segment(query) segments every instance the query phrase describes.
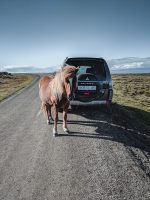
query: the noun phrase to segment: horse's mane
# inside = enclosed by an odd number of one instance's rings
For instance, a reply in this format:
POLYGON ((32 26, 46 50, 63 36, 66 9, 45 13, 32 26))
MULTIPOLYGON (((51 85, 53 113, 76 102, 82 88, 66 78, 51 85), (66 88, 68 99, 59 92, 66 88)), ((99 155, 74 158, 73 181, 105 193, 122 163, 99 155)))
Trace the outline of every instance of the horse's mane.
POLYGON ((57 99, 55 100, 59 100, 60 101, 62 97, 63 91, 64 93, 63 80, 64 82, 62 75, 63 74, 59 71, 58 71, 55 76, 54 78, 50 83, 50 87, 52 96, 53 96, 57 99))
POLYGON ((69 76, 70 76, 75 72, 76 68, 77 67, 67 65, 67 66, 64 67, 57 72, 54 78, 50 83, 50 87, 52 96, 53 96, 57 99, 55 100, 59 100, 59 102, 62 98, 62 95, 65 94, 65 90, 64 83, 67 76, 69 80, 69 76))

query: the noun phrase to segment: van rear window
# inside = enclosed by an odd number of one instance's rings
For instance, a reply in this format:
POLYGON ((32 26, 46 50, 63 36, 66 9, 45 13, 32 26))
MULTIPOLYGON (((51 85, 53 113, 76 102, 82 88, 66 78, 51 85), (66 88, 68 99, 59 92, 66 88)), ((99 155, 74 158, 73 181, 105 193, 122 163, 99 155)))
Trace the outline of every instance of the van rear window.
POLYGON ((77 73, 77 75, 82 74, 90 73, 95 75, 97 79, 104 80, 106 77, 105 67, 103 62, 91 60, 69 60, 68 59, 67 64, 71 65, 78 66, 80 67, 77 73))

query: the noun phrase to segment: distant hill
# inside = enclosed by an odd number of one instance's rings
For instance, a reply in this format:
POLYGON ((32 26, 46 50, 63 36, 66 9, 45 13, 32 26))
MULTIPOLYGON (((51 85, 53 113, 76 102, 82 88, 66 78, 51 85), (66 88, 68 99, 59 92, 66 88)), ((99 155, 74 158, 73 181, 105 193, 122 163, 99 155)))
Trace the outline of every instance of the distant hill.
POLYGON ((144 58, 130 57, 126 57, 128 58, 115 59, 109 60, 107 61, 110 69, 112 73, 150 73, 150 57, 144 58))
POLYGON ((12 73, 50 73, 55 71, 59 68, 57 67, 44 67, 46 68, 42 67, 44 68, 29 66, 21 67, 5 66, 0 68, 0 72, 2 72, 6 71, 12 73))
MULTIPOLYGON (((128 57, 124 58, 107 60, 108 65, 110 69, 111 73, 150 73, 150 57, 144 58, 131 57, 128 57)), ((0 72, 6 71, 12 73, 50 73, 56 71, 61 66, 53 67, 43 67, 26 66, 15 67, 11 66, 2 66, 4 67, 0 67, 0 72)))

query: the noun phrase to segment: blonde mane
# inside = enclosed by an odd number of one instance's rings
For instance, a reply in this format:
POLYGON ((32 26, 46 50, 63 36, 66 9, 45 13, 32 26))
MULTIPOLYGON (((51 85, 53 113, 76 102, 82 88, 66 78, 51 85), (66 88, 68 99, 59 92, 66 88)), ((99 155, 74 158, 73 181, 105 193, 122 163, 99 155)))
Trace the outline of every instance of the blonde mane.
POLYGON ((56 74, 54 78, 50 83, 50 87, 52 96, 56 98, 56 100, 60 100, 59 101, 63 98, 61 97, 66 94, 66 93, 65 89, 64 84, 66 78, 70 79, 68 78, 75 72, 76 68, 76 67, 68 65, 64 67, 59 70, 56 74))

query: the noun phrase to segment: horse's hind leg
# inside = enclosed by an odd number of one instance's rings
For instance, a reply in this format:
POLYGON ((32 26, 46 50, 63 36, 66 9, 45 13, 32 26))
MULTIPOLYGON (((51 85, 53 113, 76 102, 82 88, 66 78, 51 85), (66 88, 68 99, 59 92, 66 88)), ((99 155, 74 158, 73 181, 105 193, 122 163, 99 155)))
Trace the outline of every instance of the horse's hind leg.
POLYGON ((46 116, 46 106, 44 102, 42 102, 41 105, 41 110, 44 114, 45 118, 46 116))
POLYGON ((41 106, 41 110, 42 110, 47 120, 47 124, 50 124, 51 112, 51 107, 43 102, 42 102, 41 106))
POLYGON ((48 112, 49 112, 48 116, 49 114, 49 120, 52 120, 53 122, 52 112, 51 107, 52 109, 52 105, 49 105, 48 112))
POLYGON ((51 106, 50 105, 46 105, 46 109, 47 119, 47 124, 50 124, 51 114, 51 106))

